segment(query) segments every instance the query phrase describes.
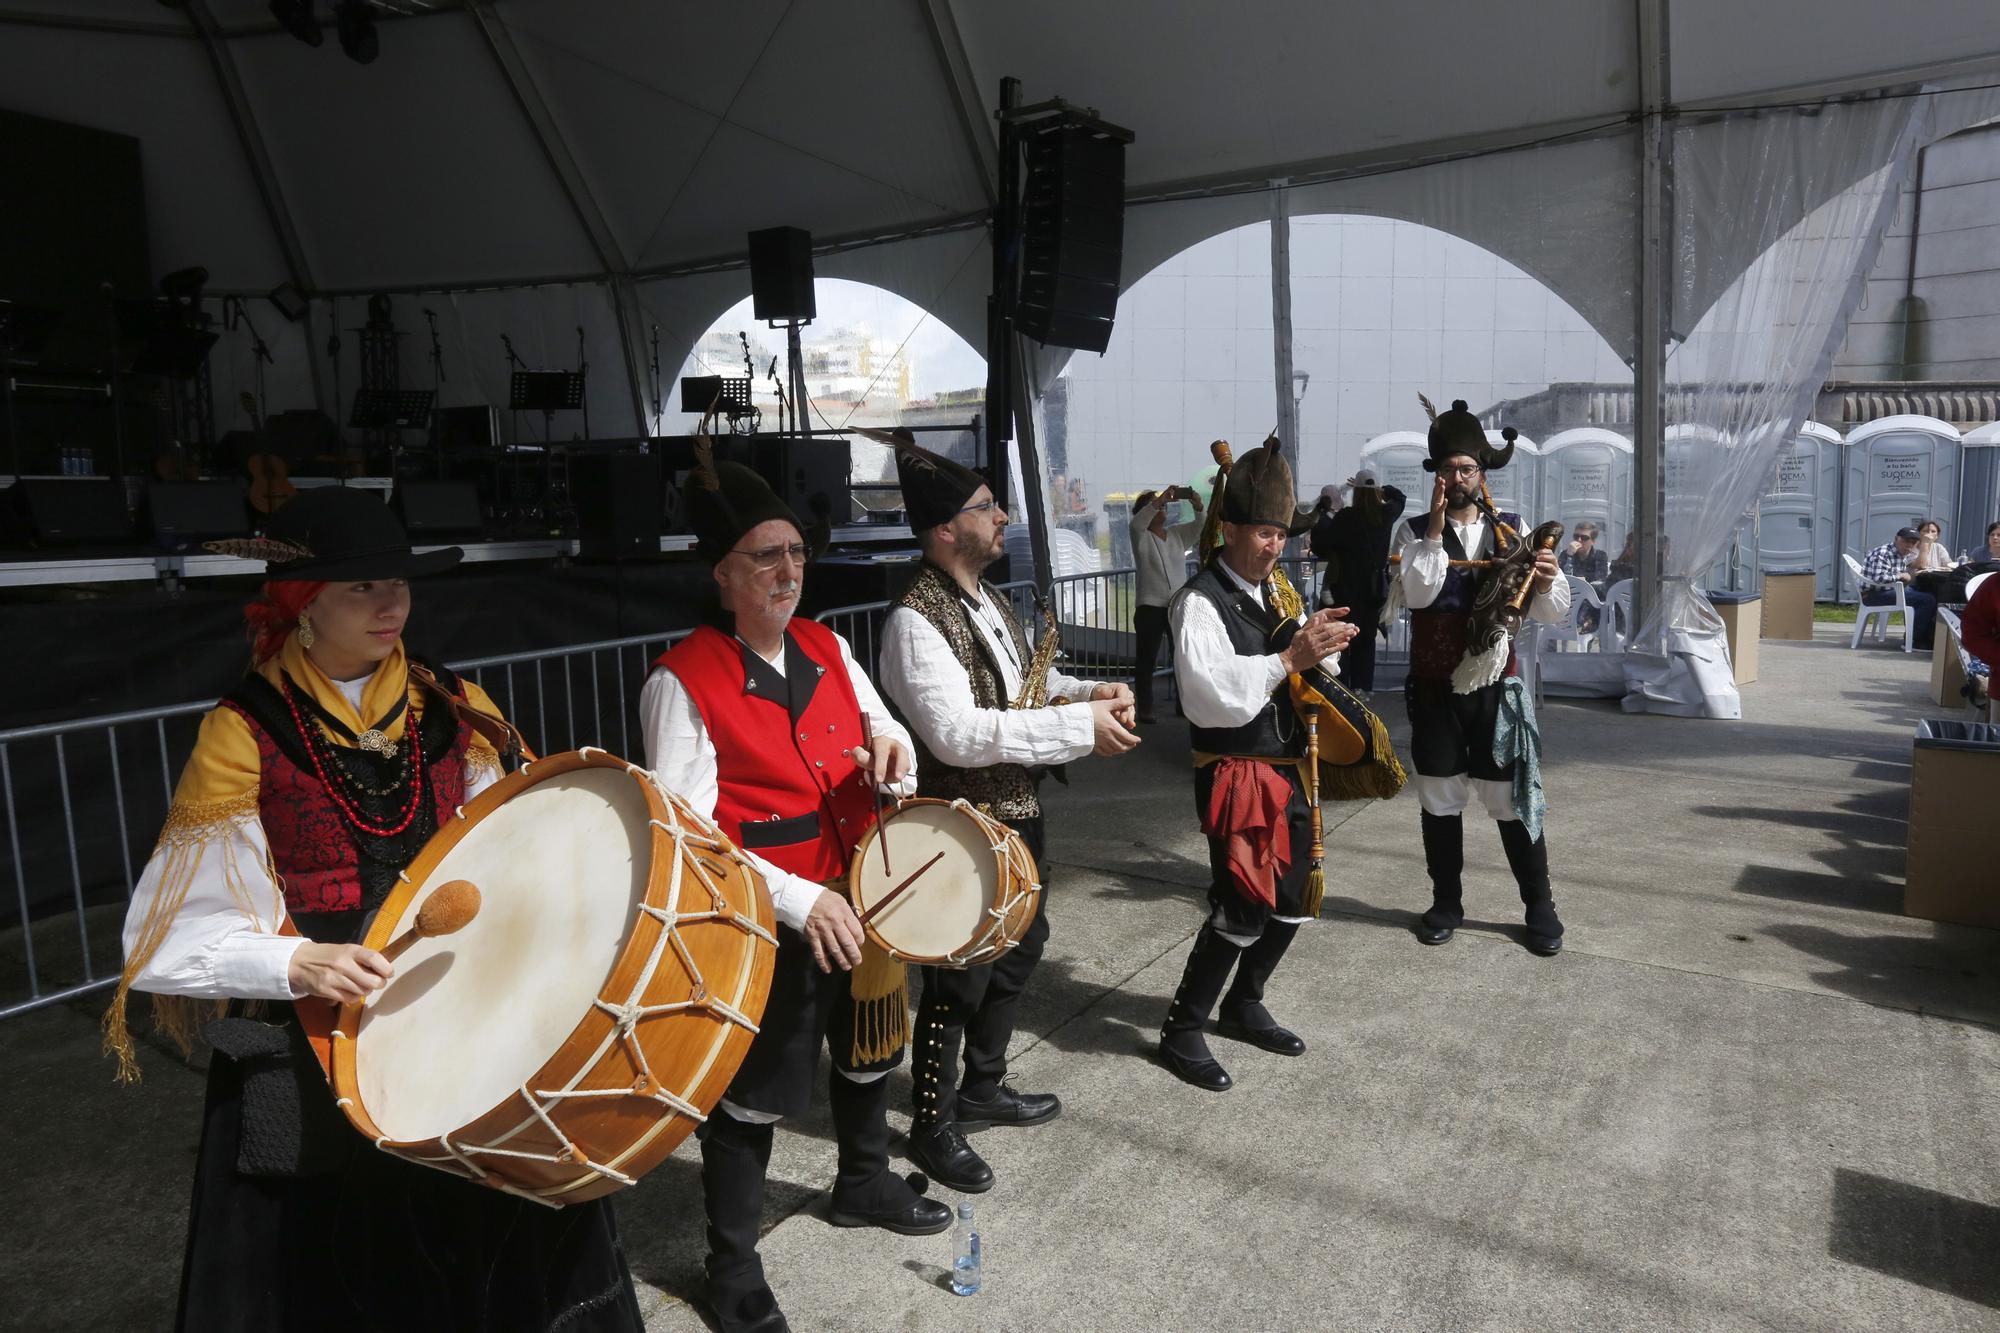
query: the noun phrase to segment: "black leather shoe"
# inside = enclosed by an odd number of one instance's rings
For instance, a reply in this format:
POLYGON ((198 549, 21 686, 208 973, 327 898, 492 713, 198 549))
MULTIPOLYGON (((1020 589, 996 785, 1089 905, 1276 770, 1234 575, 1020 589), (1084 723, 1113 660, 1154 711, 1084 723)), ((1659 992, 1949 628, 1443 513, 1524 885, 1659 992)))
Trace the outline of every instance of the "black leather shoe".
POLYGON ((1043 1122, 1055 1118, 1062 1110, 1059 1098, 1055 1094, 1020 1093, 1003 1083, 989 1096, 977 1099, 960 1090, 955 1099, 957 1122, 960 1126, 989 1124, 1024 1126, 1043 1122))
POLYGON ((1276 1024, 1261 1028, 1252 1028, 1231 1019, 1219 1018, 1216 1030, 1218 1035, 1248 1043, 1269 1052, 1287 1056, 1300 1056, 1307 1049, 1304 1041, 1294 1033, 1276 1024))
POLYGON ((1233 1085, 1233 1079, 1214 1058, 1192 1059, 1179 1055, 1163 1043, 1160 1048, 1161 1060, 1169 1070, 1182 1080, 1204 1090, 1218 1092, 1229 1090, 1233 1085))
POLYGON ((708 1293, 710 1306, 722 1333, 790 1333, 790 1326, 778 1307, 773 1294, 767 1285, 749 1292, 722 1293, 712 1287, 708 1293))
POLYGON ((994 1174, 984 1160, 970 1145, 956 1123, 948 1123, 926 1130, 913 1128, 908 1141, 908 1156, 934 1179, 949 1188, 962 1193, 984 1193, 994 1184, 994 1174))
MULTIPOLYGON (((829 1209, 828 1220, 832 1225, 844 1227, 877 1227, 904 1235, 920 1236, 938 1234, 950 1228, 954 1218, 953 1210, 943 1202, 925 1197, 919 1191, 909 1196, 891 1180, 884 1192, 904 1196, 885 1206, 865 1207, 845 1204, 836 1192, 829 1209)), ((923 1179, 922 1175, 912 1175, 911 1187, 923 1179)))
POLYGON ((1452 939, 1455 932, 1455 927, 1433 926, 1427 925, 1420 919, 1413 929, 1416 936, 1421 943, 1427 945, 1441 945, 1452 939))
POLYGON ((1526 947, 1532 952, 1540 956, 1553 956, 1561 951, 1564 939, 1560 936, 1543 936, 1529 931, 1524 937, 1526 947))

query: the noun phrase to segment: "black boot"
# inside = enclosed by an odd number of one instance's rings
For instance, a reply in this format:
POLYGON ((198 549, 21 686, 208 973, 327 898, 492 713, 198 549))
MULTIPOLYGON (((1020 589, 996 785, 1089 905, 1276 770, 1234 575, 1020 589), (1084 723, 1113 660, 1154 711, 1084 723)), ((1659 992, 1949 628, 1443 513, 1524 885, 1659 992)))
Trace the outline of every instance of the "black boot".
POLYGON ((963 1020, 956 1002, 940 999, 927 976, 917 1012, 912 1044, 913 1068, 913 1119, 908 1141, 908 1156, 935 1180, 960 1193, 979 1193, 991 1189, 994 1178, 991 1169, 967 1141, 955 1120, 954 1094, 963 1020))
POLYGON ((1421 943, 1436 945, 1449 941, 1463 920, 1462 891, 1463 850, 1462 815, 1440 816, 1424 811, 1421 815, 1422 839, 1427 870, 1433 886, 1433 904, 1416 925, 1415 932, 1421 943))
POLYGON ((1545 837, 1530 839, 1524 824, 1518 820, 1499 821, 1498 827, 1509 865, 1515 876, 1525 909, 1525 943, 1531 951, 1544 957, 1560 952, 1564 930, 1553 901, 1545 837))
POLYGON ((1213 1057, 1202 1033, 1203 1027, 1242 950, 1205 924, 1197 935, 1160 1036, 1160 1052, 1167 1067, 1181 1079, 1206 1090, 1222 1092, 1233 1086, 1233 1080, 1213 1057))
POLYGON ((739 1121, 718 1106, 699 1134, 709 1253, 705 1263, 708 1299, 723 1333, 788 1333, 789 1328, 765 1279, 757 1249, 766 1176, 773 1139, 773 1126, 739 1121))
POLYGON ((1301 1055, 1306 1048, 1302 1039, 1277 1023, 1262 1002, 1265 985, 1300 929, 1298 924, 1270 920, 1259 940, 1244 950, 1231 985, 1221 1001, 1217 1026, 1218 1034, 1251 1043, 1267 1051, 1289 1056, 1301 1055))
POLYGON ((838 1153, 838 1171, 830 1200, 829 1221, 836 1226, 876 1226, 905 1235, 933 1235, 950 1228, 953 1212, 942 1202, 924 1197, 920 1189, 888 1169, 889 1128, 885 1119, 889 1092, 887 1077, 864 1081, 853 1080, 834 1068, 830 1073, 829 1089, 838 1153))

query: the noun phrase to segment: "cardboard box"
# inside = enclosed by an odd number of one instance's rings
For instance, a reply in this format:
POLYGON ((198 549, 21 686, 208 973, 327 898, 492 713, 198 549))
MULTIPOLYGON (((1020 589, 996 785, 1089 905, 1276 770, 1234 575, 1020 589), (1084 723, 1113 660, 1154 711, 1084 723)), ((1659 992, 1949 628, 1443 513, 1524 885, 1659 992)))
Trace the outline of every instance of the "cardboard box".
POLYGON ((1928 719, 1918 723, 1913 745, 1904 913, 1913 917, 2000 929, 2000 871, 1997 871, 1993 794, 2000 783, 2000 725, 1928 719))
POLYGON ((1761 637, 1781 640, 1810 641, 1813 637, 1813 609, 1817 576, 1812 572, 1767 571, 1763 575, 1763 603, 1761 615, 1761 637))
POLYGON ((1753 594, 1711 592, 1710 599, 1723 623, 1732 664, 1734 682, 1739 686, 1757 681, 1758 673, 1758 642, 1761 636, 1761 599, 1753 594))
POLYGON ((1966 702, 1961 692, 1965 680, 1954 616, 1947 612, 1941 612, 1936 624, 1929 688, 1930 699, 1935 704, 1948 709, 1960 707, 1966 702))

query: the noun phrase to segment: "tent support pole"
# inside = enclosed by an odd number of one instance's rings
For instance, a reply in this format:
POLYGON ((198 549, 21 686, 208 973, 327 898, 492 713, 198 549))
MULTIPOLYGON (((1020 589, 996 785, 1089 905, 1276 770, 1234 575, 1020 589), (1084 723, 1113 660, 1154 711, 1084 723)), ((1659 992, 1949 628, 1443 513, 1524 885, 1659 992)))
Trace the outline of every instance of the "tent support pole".
MULTIPOLYGON (((992 212, 992 285, 989 301, 986 355, 988 360, 983 463, 991 491, 1003 507, 1009 502, 1006 445, 1012 434, 1014 292, 1016 288, 1016 239, 1019 175, 1016 132, 1004 114, 999 121, 999 169, 996 200, 992 212)), ((1009 77, 1001 79, 999 106, 1002 113, 1020 104, 1020 80, 1009 77)))
POLYGON ((951 93, 972 164, 990 205, 997 202, 998 158, 989 118, 978 96, 976 82, 950 0, 918 0, 919 8, 937 57, 940 74, 951 93))
MULTIPOLYGON (((1277 431, 1282 453, 1289 461, 1296 483, 1302 483, 1302 442, 1299 437, 1299 416, 1294 387, 1294 372, 1289 229, 1289 194, 1281 180, 1270 181, 1271 219, 1270 253, 1272 276, 1273 357, 1276 386, 1277 431)), ((1243 448, 1254 447, 1246 440, 1243 448)))
MULTIPOLYGON (((1639 296, 1635 344, 1634 527, 1638 565, 1632 610, 1634 626, 1645 626, 1661 608, 1663 594, 1662 542, 1665 471, 1663 398, 1669 330, 1666 277, 1668 231, 1671 225, 1669 183, 1671 147, 1667 126, 1670 84, 1667 0, 1636 0, 1639 42, 1640 132, 1640 209, 1639 296)), ((1666 625, 1660 622, 1656 642, 1663 651, 1666 625)))
POLYGON ((644 342, 627 259, 557 125, 505 23, 491 9, 490 0, 465 0, 464 8, 487 47, 508 90, 519 107, 601 265, 615 318, 635 429, 639 434, 651 434, 651 422, 639 348, 644 342))

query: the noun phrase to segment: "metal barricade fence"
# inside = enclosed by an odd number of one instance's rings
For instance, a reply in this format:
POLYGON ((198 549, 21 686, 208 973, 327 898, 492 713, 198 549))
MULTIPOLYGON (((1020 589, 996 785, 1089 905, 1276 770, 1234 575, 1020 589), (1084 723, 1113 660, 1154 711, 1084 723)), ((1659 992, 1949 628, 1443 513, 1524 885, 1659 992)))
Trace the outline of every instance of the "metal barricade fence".
MULTIPOLYGON (((166 815, 178 775, 212 700, 0 731, 0 787, 17 918, 11 929, 0 928, 0 1019, 113 985, 121 966, 120 932, 126 902, 166 815)), ((642 759, 638 692, 655 656, 689 632, 682 630, 453 663, 459 673, 482 686, 538 752, 553 753, 589 744, 642 759)), ((1048 600, 1063 633, 1064 669, 1073 675, 1128 678, 1134 661, 1136 588, 1132 569, 1118 569, 1056 579, 1048 600)), ((890 602, 877 602, 825 610, 816 618, 846 637, 858 661, 872 674, 890 602)), ((1043 630, 1030 582, 1000 584, 1035 643, 1043 630)), ((1309 602, 1318 584, 1316 562, 1292 559, 1287 568, 1309 602)), ((1171 642, 1163 642, 1156 674, 1172 674, 1171 642)))
MULTIPOLYGON (((126 901, 167 814, 175 785, 211 700, 0 731, 0 800, 4 806, 16 921, 0 933, 0 1019, 113 985, 122 966, 121 929, 126 901)), ((638 694, 653 658, 687 630, 463 661, 452 668, 483 687, 538 752, 550 753, 590 744, 631 756, 644 749, 638 731, 638 694)))

